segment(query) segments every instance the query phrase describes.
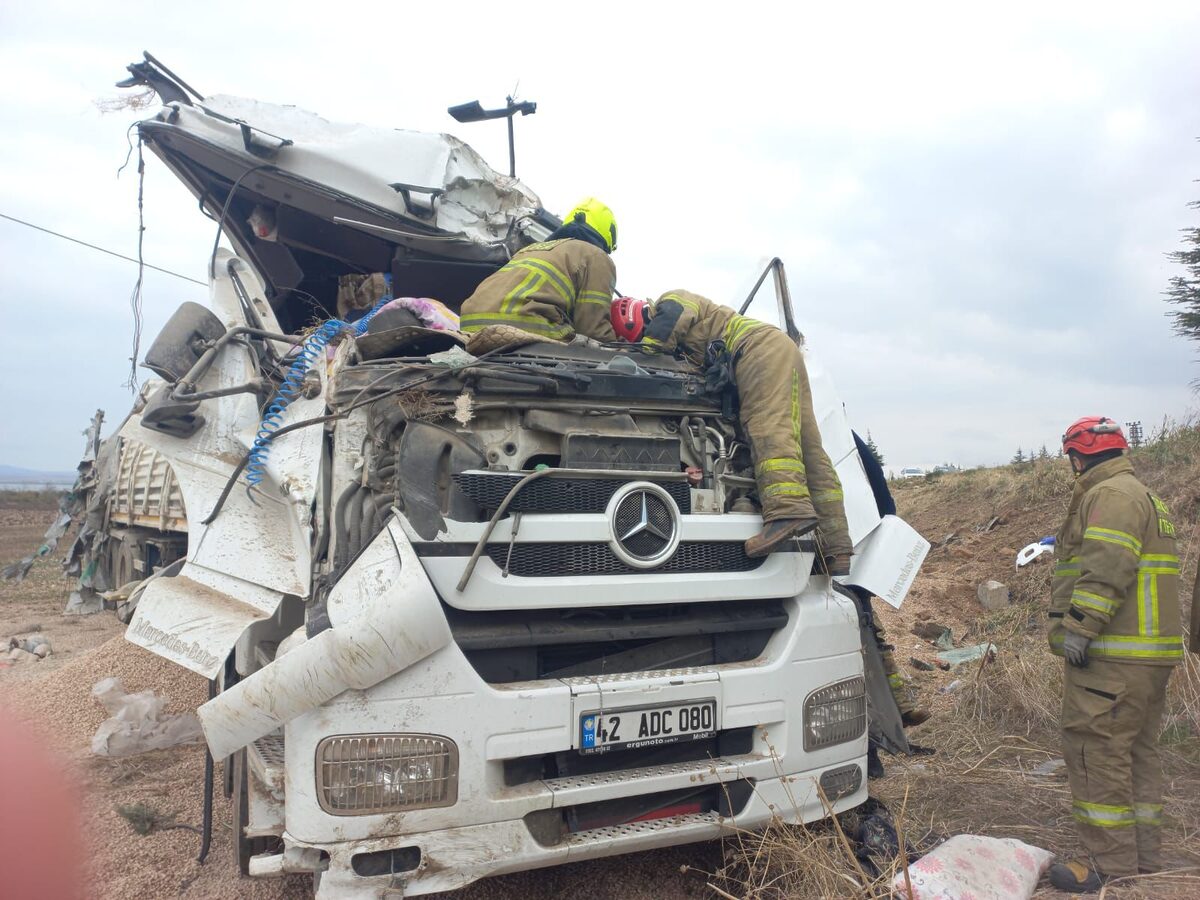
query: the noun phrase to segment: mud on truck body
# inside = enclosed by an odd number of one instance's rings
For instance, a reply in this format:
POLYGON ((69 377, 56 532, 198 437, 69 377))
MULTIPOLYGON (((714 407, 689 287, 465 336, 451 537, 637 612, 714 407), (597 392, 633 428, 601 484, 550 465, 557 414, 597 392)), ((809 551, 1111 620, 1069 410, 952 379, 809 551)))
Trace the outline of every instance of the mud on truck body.
MULTIPOLYGON (((199 710, 213 758, 224 761, 242 872, 259 876, 311 871, 319 897, 415 895, 459 887, 483 876, 717 837, 730 828, 821 818, 864 801, 868 707, 891 702, 865 679, 859 612, 846 590, 813 570, 816 546, 808 540, 759 560, 746 557, 742 543, 759 530, 750 457, 729 407, 686 362, 590 342, 540 343, 472 358, 456 334, 406 326, 341 334, 317 352, 264 432, 264 410, 312 342, 305 329, 334 316, 338 277, 350 273, 390 273, 395 296, 434 297, 454 308, 519 247, 545 237, 558 223, 520 181, 494 173, 470 148, 448 136, 332 124, 299 110, 226 97, 201 98, 151 61, 131 66, 132 82, 153 86, 163 110, 138 126, 141 140, 190 188, 235 248, 213 253, 209 305, 184 304, 145 357, 162 378, 120 431, 168 460, 186 506, 187 559, 145 582, 127 639, 210 679, 214 697, 199 710)), ((900 520, 879 516, 830 379, 810 361, 825 444, 842 477, 857 554, 851 582, 902 599, 928 546, 900 520)), ((902 743, 893 708, 884 729, 902 743)))

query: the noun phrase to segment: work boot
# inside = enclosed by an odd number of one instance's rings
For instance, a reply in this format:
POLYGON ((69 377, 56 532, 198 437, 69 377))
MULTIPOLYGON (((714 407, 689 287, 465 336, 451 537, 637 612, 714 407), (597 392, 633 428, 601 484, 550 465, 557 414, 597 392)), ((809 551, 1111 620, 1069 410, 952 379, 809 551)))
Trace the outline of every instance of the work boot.
POLYGON ((873 744, 869 744, 868 748, 867 763, 867 775, 869 780, 883 777, 885 773, 884 767, 879 756, 878 748, 873 744))
POLYGON ((1094 869, 1081 859, 1074 859, 1064 863, 1056 863, 1050 867, 1048 874, 1051 884, 1058 889, 1070 893, 1087 893, 1098 892, 1107 881, 1108 877, 1094 869))
POLYGON ((902 724, 906 727, 914 727, 923 723, 931 717, 931 713, 928 710, 920 708, 915 708, 902 713, 902 724))
POLYGON ((818 524, 817 518, 804 518, 800 519, 781 519, 764 524, 762 531, 745 542, 744 549, 747 556, 751 558, 765 557, 779 548, 784 542, 814 530, 818 524))
POLYGON ((851 554, 847 553, 845 554, 837 554, 824 557, 825 573, 831 577, 840 577, 850 575, 851 554))

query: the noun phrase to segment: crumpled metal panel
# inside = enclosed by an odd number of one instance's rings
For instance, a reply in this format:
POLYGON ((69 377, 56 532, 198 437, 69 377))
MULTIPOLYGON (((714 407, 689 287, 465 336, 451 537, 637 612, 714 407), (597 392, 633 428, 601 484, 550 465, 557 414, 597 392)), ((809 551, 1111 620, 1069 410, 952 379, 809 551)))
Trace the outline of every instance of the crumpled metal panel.
MULTIPOLYGON (((320 427, 300 429, 272 442, 267 478, 252 497, 242 484, 234 487, 216 521, 203 525, 239 462, 252 446, 262 417, 254 395, 243 393, 201 401, 200 411, 206 424, 187 441, 141 427, 140 415, 131 415, 119 434, 154 449, 170 464, 188 514, 188 561, 282 594, 306 597, 309 591, 311 560, 311 509, 317 490, 323 432, 320 427)), ((257 374, 245 348, 232 343, 224 348, 198 386, 203 391, 244 384, 257 374)), ((244 317, 226 270, 234 255, 222 250, 217 256, 211 298, 213 311, 228 327, 244 324, 244 317)), ((285 410, 282 425, 324 414, 323 399, 298 399, 285 410)), ((255 304, 268 331, 279 327, 267 303, 255 304)), ((262 297, 262 288, 246 266, 239 271, 255 298, 262 297)))
POLYGON ((154 579, 143 592, 126 634, 126 639, 209 679, 215 678, 223 669, 226 658, 247 628, 274 615, 283 598, 282 594, 188 563, 176 577, 154 579))
POLYGON ((418 662, 451 642, 450 630, 436 593, 405 535, 394 519, 373 541, 331 591, 328 609, 332 627, 278 655, 272 662, 204 704, 198 711, 213 757, 223 757, 321 705, 348 689, 365 690, 418 662))
POLYGON ((542 203, 519 179, 496 173, 471 147, 451 135, 333 122, 305 110, 227 95, 210 95, 198 106, 171 104, 153 121, 157 126, 165 122, 245 160, 247 167, 263 164, 264 160, 246 149, 240 123, 245 123, 265 136, 271 135, 270 166, 309 182, 358 199, 412 221, 460 235, 473 243, 489 245, 505 239, 516 220, 535 215, 542 203), (427 208, 411 211, 401 192, 391 185, 412 186, 408 195, 427 208))

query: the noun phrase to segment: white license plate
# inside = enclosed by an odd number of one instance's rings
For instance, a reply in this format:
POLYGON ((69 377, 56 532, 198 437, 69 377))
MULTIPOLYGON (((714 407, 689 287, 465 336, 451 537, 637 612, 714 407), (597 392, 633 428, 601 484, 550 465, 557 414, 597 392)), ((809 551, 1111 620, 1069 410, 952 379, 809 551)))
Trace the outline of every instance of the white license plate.
POLYGON ((584 754, 600 753, 618 749, 631 749, 707 738, 716 735, 716 700, 708 699, 623 709, 591 711, 581 715, 579 751, 584 754))

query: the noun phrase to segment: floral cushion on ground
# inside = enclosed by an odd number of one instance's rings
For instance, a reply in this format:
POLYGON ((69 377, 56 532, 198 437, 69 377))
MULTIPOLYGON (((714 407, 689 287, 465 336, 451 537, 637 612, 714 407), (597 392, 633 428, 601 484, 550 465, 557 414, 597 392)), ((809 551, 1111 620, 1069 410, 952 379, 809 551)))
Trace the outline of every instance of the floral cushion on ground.
POLYGON ((904 871, 895 876, 891 886, 898 896, 916 900, 1028 900, 1032 895, 1041 876, 1053 860, 1053 853, 1013 839, 1004 839, 975 835, 956 835, 908 867, 908 882, 911 886, 911 895, 907 891, 904 871))

